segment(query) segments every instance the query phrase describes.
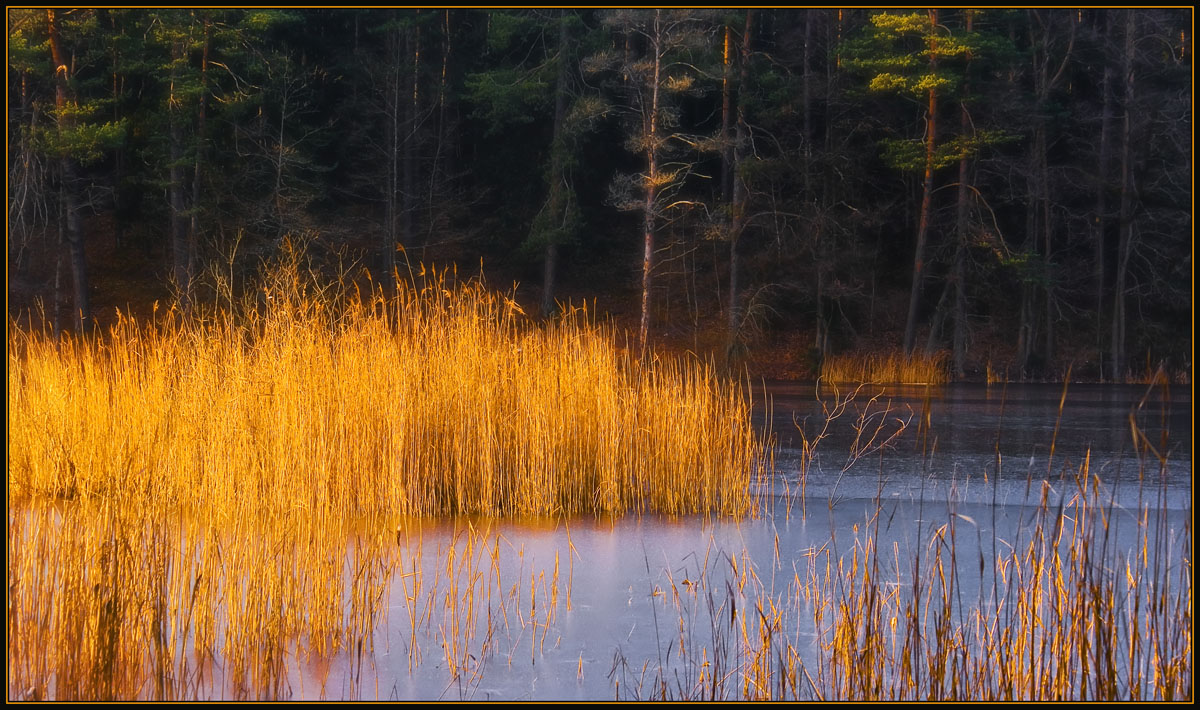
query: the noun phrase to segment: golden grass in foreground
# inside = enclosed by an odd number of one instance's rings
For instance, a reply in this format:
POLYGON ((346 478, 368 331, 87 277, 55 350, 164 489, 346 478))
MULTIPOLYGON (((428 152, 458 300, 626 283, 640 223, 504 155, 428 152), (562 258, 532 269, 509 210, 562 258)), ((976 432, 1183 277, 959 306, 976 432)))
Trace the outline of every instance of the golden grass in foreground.
POLYGON ((948 354, 944 352, 929 354, 915 352, 906 356, 901 351, 881 354, 853 353, 841 355, 830 355, 823 360, 821 368, 821 379, 832 382, 854 383, 859 382, 894 384, 943 384, 949 381, 948 354))
POLYGON ((338 529, 299 515, 286 523, 234 517, 216 525, 210 512, 191 517, 163 507, 122 505, 110 500, 53 504, 25 499, 10 501, 8 536, 8 595, 7 635, 9 699, 18 700, 177 700, 288 697, 288 665, 296 666, 296 657, 323 658, 337 651, 370 653, 373 630, 386 613, 385 594, 397 562, 393 537, 379 531, 364 533, 338 529))
MULTIPOLYGON (((346 652, 361 664, 386 609, 388 590, 403 562, 395 530, 407 518, 456 515, 545 516, 635 512, 745 514, 753 512, 749 483, 770 462, 764 440, 750 427, 748 395, 698 362, 640 362, 617 353, 610 335, 575 312, 540 330, 522 326, 516 304, 477 285, 450 287, 437 278, 389 298, 327 297, 304 283, 295 257, 273 276, 257 304, 186 320, 171 313, 155 325, 123 320, 104 336, 57 340, 9 325, 8 354, 8 684, 10 699, 101 700, 290 696, 288 662, 346 652)), ((462 632, 453 618, 446 629, 448 663, 463 670, 462 632)), ((406 583, 421 585, 421 575, 401 574, 406 583)))
POLYGON ((749 424, 750 403, 740 387, 719 381, 708 366, 693 361, 643 362, 618 354, 608 334, 588 324, 580 312, 539 330, 520 326, 515 304, 474 284, 452 289, 437 281, 420 288, 402 288, 397 298, 350 299, 338 309, 305 298, 300 288, 267 293, 272 308, 264 315, 249 312, 240 322, 224 315, 197 326, 173 318, 155 327, 124 320, 105 338, 58 341, 10 328, 8 365, 10 446, 8 481, 11 492, 67 500, 110 500, 132 506, 168 504, 209 510, 228 520, 296 515, 327 521, 367 515, 544 515, 639 512, 744 514, 752 510, 748 482, 765 464, 764 443, 749 424))

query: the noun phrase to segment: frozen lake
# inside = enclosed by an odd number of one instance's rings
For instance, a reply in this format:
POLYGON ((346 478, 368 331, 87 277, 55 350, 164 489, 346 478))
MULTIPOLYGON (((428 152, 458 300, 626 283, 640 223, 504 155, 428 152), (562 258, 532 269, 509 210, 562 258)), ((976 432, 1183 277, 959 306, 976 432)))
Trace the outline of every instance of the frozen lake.
MULTIPOLYGON (((753 697, 764 650, 804 668, 811 677, 792 695, 821 698, 819 662, 817 599, 845 594, 830 578, 829 565, 860 563, 868 549, 886 588, 910 589, 923 556, 945 549, 958 619, 998 605, 994 560, 1024 549, 1046 531, 1075 530, 1085 516, 1105 519, 1104 564, 1119 569, 1144 542, 1162 550, 1162 571, 1178 570, 1191 553, 1191 405, 1189 389, 1086 385, 1054 385, 894 387, 815 397, 812 385, 769 383, 758 422, 773 429, 779 443, 774 478, 760 482, 761 514, 753 519, 631 517, 599 520, 499 522, 490 521, 410 522, 398 534, 400 557, 389 595, 387 618, 374 634, 375 652, 294 661, 282 694, 297 699, 589 700, 646 698, 753 697), (1083 513, 1077 502, 1087 499, 1094 505, 1083 513), (825 420, 841 406, 845 409, 825 427, 825 420)), ((1074 544, 1069 533, 1059 538, 1064 556, 1074 544)))

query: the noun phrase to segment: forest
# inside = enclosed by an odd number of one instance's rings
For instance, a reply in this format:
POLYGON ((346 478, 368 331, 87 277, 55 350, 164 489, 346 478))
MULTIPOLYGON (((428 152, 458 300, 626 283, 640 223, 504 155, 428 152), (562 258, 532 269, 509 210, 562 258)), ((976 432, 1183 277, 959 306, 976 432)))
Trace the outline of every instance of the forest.
POLYGON ((121 313, 145 320, 162 311, 198 312, 231 293, 253 296, 264 264, 297 244, 321 272, 387 290, 435 265, 513 292, 530 318, 550 318, 567 304, 592 302, 639 345, 705 353, 775 376, 812 377, 834 356, 850 353, 940 354, 953 378, 1136 379, 1163 365, 1170 377, 1190 381, 1192 342, 1192 9, 739 9, 735 10, 463 9, 10 9, 8 13, 8 321, 62 333, 102 331, 121 313))
POLYGON ((1125 701, 1192 700, 1192 8, 1102 9, 13 8, 8 10, 7 696, 10 701, 485 700, 1125 701))

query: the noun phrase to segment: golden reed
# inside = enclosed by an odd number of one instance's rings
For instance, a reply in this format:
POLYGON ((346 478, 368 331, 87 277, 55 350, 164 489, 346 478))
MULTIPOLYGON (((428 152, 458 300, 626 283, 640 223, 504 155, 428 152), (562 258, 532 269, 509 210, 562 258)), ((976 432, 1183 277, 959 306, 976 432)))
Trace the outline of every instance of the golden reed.
POLYGON ((825 381, 847 383, 912 384, 946 384, 949 380, 948 354, 944 352, 928 354, 917 352, 907 355, 899 352, 877 354, 863 353, 851 353, 843 355, 831 355, 822 362, 821 376, 825 381))
MULTIPOLYGON (((122 319, 104 335, 56 339, 10 321, 8 331, 9 489, 8 568, 8 680, 10 699, 94 700, 289 697, 287 663, 338 652, 369 653, 373 631, 386 614, 388 590, 409 551, 396 540, 397 523, 414 517, 615 514, 633 512, 744 514, 754 512, 750 483, 770 462, 766 441, 750 426, 748 394, 697 361, 640 360, 620 353, 611 334, 576 309, 543 328, 525 324, 515 303, 474 283, 458 286, 431 274, 388 297, 317 285, 293 253, 257 290, 220 310, 171 311, 149 324, 122 319)), ((451 643, 449 661, 461 669, 458 646, 451 643)))

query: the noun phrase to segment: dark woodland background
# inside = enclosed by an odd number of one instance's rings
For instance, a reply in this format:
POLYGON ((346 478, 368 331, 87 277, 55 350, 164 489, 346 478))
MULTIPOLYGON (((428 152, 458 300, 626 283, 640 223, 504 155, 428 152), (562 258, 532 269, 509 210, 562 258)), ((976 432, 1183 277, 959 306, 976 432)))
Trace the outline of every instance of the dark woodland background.
POLYGON ((121 310, 142 318, 172 302, 182 310, 213 301, 220 283, 252 290, 258 270, 284 245, 304 244, 314 262, 329 269, 363 268, 384 289, 423 264, 451 265, 502 289, 514 283, 529 315, 552 315, 560 303, 588 300, 645 343, 745 358, 775 376, 810 376, 831 352, 947 351, 956 377, 980 377, 988 365, 1016 378, 1081 377, 1119 381, 1160 364, 1190 381, 1192 342, 1192 9, 894 10, 394 10, 10 9, 8 13, 8 309, 10 321, 61 331, 100 330, 121 310))

